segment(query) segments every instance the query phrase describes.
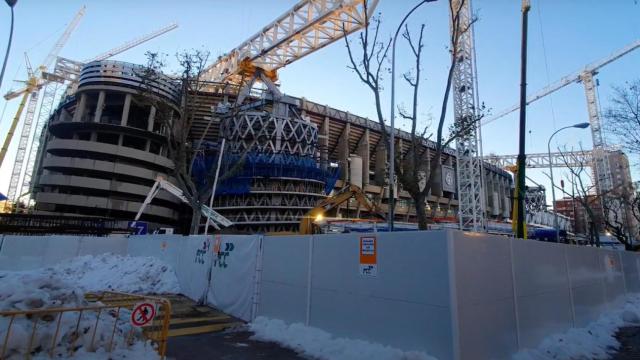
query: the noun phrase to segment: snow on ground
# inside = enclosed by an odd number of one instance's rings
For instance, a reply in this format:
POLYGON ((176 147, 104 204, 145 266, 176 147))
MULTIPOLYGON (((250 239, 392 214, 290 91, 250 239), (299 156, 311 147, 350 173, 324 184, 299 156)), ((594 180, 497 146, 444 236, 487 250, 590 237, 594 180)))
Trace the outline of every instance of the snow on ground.
POLYGON ((640 326, 640 295, 629 295, 625 300, 622 306, 602 314, 598 320, 583 328, 573 328, 562 334, 553 335, 545 339, 538 348, 521 351, 514 356, 514 360, 572 359, 607 359, 621 346, 615 337, 618 328, 625 326, 640 326))
POLYGON ((319 359, 334 360, 434 360, 436 359, 422 352, 412 351, 407 352, 391 347, 356 339, 335 338, 330 334, 320 329, 297 323, 289 325, 280 320, 258 317, 248 326, 255 334, 252 339, 263 341, 272 341, 296 351, 304 355, 319 359))
MULTIPOLYGON (((83 296, 88 291, 112 290, 136 293, 179 293, 179 286, 174 270, 154 257, 134 257, 109 254, 94 256, 83 256, 72 259, 56 266, 26 271, 0 271, 0 311, 41 309, 65 307, 76 307, 88 305, 83 296)), ((122 308, 119 314, 114 310, 102 311, 98 322, 98 311, 85 311, 80 318, 78 312, 67 312, 61 317, 59 333, 56 338, 53 354, 55 358, 64 357, 72 350, 78 350, 73 358, 84 359, 154 359, 158 357, 151 345, 142 342, 140 330, 132 328, 129 322, 130 312, 122 308), (132 346, 126 346, 126 340, 131 332, 135 341, 132 346), (115 329, 112 354, 108 354, 106 350, 112 344, 111 337, 115 329)), ((11 326, 11 331, 7 343, 7 358, 23 358, 36 322, 38 327, 31 348, 35 350, 35 357, 49 358, 47 352, 51 349, 58 322, 58 317, 50 314, 41 314, 30 317, 16 317, 11 326)), ((0 340, 4 340, 10 321, 10 317, 0 317, 0 340)))

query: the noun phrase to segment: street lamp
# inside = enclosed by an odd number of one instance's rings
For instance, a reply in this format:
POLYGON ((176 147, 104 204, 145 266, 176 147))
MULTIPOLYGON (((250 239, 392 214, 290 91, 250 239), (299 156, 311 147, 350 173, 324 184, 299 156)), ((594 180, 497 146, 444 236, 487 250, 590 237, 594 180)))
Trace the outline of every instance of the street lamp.
POLYGON ((5 1, 10 8, 11 10, 11 17, 9 37, 8 41, 7 48, 1 71, 0 72, 0 87, 1 87, 7 63, 12 41, 13 30, 14 26, 14 7, 17 2, 17 0, 5 0, 5 1))
MULTIPOLYGON (((396 40, 403 25, 410 15, 418 8, 422 5, 428 2, 433 2, 438 0, 422 0, 409 11, 402 20, 395 33, 392 44, 391 71, 391 106, 390 126, 389 163, 389 193, 388 230, 389 232, 393 231, 393 225, 395 213, 395 195, 394 191, 395 181, 395 102, 395 58, 396 40)), ((382 129, 383 132, 386 129, 382 129)))
POLYGON ((584 122, 585 123, 580 123, 564 127, 559 129, 553 133, 550 137, 548 141, 548 148, 549 166, 551 183, 552 195, 552 199, 554 223, 554 227, 556 231, 556 241, 559 241, 559 227, 555 201, 555 190, 553 174, 553 165, 551 159, 551 155, 550 144, 553 137, 558 133, 563 130, 571 128, 575 128, 584 129, 590 126, 590 123, 584 122))

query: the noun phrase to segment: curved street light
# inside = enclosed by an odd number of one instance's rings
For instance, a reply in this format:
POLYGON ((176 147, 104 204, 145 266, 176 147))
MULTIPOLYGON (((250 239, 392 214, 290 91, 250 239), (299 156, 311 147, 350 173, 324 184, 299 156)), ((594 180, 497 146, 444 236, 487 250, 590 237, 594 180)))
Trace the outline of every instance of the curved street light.
POLYGON ((2 69, 0 72, 0 87, 2 86, 2 82, 4 75, 8 58, 10 51, 12 40, 13 31, 14 25, 14 7, 17 2, 17 0, 5 0, 5 1, 10 8, 11 10, 11 17, 9 37, 6 51, 5 56, 2 67, 2 69))
POLYGON ((563 127, 554 132, 549 138, 548 143, 548 148, 549 166, 551 183, 552 195, 552 200, 554 223, 554 227, 556 231, 556 241, 559 242, 559 226, 556 208, 555 197, 555 188, 553 174, 553 165, 551 161, 551 157, 550 144, 552 139, 555 135, 561 131, 566 129, 573 128, 585 129, 591 126, 589 122, 580 123, 563 127))

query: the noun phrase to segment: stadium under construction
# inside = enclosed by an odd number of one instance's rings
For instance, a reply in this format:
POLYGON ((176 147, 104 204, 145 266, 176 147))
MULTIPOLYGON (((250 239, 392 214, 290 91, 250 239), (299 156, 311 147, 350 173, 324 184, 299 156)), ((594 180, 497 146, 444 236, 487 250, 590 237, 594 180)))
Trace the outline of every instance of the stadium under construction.
MULTIPOLYGON (((211 187, 211 170, 216 167, 222 138, 227 142, 220 164, 220 181, 217 185, 212 208, 234 223, 233 230, 239 232, 296 231, 301 218, 320 201, 349 183, 361 187, 371 202, 387 213, 388 192, 386 147, 382 144, 381 126, 375 121, 297 97, 281 96, 275 101, 268 91, 252 92, 238 110, 229 111, 238 96, 238 88, 221 83, 208 82, 200 91, 190 94, 187 106, 191 114, 189 140, 193 153, 193 179, 201 187, 211 187)), ((121 220, 125 223, 133 219, 158 176, 172 180, 173 163, 168 153, 168 134, 181 126, 169 127, 157 118, 157 108, 140 100, 142 66, 112 61, 98 61, 87 64, 82 68, 76 90, 61 101, 50 118, 41 139, 33 189, 36 214, 101 217, 121 220)), ((456 222, 458 205, 455 149, 446 149, 442 155, 442 171, 426 204, 429 216, 434 222, 456 222)), ((486 218, 500 220, 509 217, 512 179, 508 172, 484 162, 486 218)), ((178 232, 185 232, 190 214, 179 200, 161 192, 144 211, 141 220, 149 223, 150 228, 176 228, 178 232)), ((180 84, 168 77, 162 76, 145 84, 171 113, 177 124, 182 122, 180 84)), ((398 188, 395 215, 396 222, 416 222, 414 207, 407 193, 398 188)), ((338 209, 337 217, 366 219, 368 210, 348 201, 338 209)), ((396 146, 400 155, 408 151, 410 134, 398 130, 396 146)), ((426 161, 434 161, 434 144, 424 139, 422 146, 426 161)))

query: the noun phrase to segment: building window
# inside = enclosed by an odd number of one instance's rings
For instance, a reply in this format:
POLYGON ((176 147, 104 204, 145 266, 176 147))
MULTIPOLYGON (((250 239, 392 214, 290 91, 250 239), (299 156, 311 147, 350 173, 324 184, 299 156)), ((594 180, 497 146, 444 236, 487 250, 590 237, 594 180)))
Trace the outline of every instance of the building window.
POLYGON ((125 135, 124 136, 122 145, 126 147, 132 148, 144 151, 146 146, 146 140, 141 138, 125 135))
POLYGON ((111 133, 99 132, 97 135, 97 142, 110 144, 117 145, 118 145, 119 141, 119 134, 111 133))

